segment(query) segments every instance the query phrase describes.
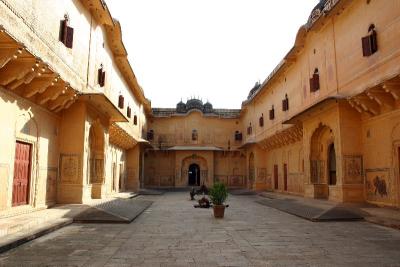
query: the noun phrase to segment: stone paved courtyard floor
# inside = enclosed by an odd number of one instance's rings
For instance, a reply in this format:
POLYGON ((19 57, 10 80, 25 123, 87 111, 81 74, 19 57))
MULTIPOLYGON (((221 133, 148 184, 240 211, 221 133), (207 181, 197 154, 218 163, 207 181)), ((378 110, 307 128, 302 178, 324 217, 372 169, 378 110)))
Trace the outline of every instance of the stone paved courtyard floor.
POLYGON ((151 207, 131 224, 74 224, 28 243, 0 256, 0 266, 400 266, 400 231, 375 225, 365 222, 334 222, 314 223, 256 203, 258 196, 230 196, 228 200, 229 207, 224 220, 217 220, 212 217, 212 210, 194 209, 188 193, 175 192, 157 196, 144 196, 140 198, 156 201, 151 207))

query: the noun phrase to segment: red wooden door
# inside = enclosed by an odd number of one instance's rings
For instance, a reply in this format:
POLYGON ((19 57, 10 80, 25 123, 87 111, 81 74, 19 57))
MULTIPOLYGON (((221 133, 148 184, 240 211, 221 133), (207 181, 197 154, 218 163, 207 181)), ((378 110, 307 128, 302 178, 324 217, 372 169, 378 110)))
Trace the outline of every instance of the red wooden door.
POLYGON ((18 142, 17 141, 16 145, 14 168, 13 190, 12 203, 13 206, 16 206, 28 204, 29 188, 30 173, 31 165, 31 145, 26 143, 18 142))
POLYGON ((274 188, 277 189, 278 189, 278 165, 274 165, 274 188))
POLYGON ((284 174, 284 190, 287 191, 287 164, 284 164, 284 170, 283 168, 284 174))

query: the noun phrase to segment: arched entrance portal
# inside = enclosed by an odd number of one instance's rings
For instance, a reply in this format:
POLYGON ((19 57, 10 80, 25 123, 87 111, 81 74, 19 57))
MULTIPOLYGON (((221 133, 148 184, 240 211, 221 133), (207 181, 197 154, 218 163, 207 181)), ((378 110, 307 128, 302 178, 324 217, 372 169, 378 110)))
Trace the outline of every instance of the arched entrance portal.
POLYGON ((249 157, 249 184, 248 186, 250 190, 251 188, 252 190, 255 179, 255 172, 254 157, 254 153, 251 153, 249 157))
POLYGON ((310 183, 314 185, 315 197, 318 198, 329 198, 329 185, 336 185, 336 155, 334 143, 334 137, 333 132, 331 128, 325 125, 320 124, 318 128, 314 132, 311 138, 310 165, 311 166, 310 173, 310 183))
POLYGON ((95 122, 91 127, 89 133, 89 144, 90 150, 89 154, 90 176, 90 182, 92 185, 92 198, 101 198, 102 191, 101 188, 104 182, 104 163, 105 143, 104 132, 99 122, 95 122))
POLYGON ((194 154, 187 157, 182 160, 181 171, 181 178, 175 181, 175 186, 199 186, 203 184, 210 186, 212 182, 211 181, 208 176, 208 166, 207 161, 204 157, 194 154))
POLYGON ((336 185, 336 156, 334 144, 333 143, 329 145, 328 152, 328 162, 329 170, 328 168, 329 181, 329 185, 336 185))
POLYGON ((189 166, 188 175, 188 185, 191 186, 200 186, 200 168, 198 164, 192 164, 189 166))

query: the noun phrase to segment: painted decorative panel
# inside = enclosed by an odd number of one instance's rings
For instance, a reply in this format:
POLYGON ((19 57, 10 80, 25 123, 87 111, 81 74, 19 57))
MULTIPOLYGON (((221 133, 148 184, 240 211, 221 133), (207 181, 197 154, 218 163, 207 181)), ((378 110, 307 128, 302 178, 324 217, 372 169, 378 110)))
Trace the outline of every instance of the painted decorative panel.
POLYGON ((389 169, 367 169, 365 179, 366 196, 367 200, 377 202, 390 202, 390 192, 391 186, 390 173, 389 169))
POLYGON ((344 156, 344 174, 345 183, 350 184, 358 184, 362 183, 363 179, 363 161, 362 156, 344 156))
POLYGON ((61 154, 60 157, 60 177, 61 183, 72 184, 78 184, 81 179, 81 170, 82 166, 81 159, 80 155, 74 154, 61 154))

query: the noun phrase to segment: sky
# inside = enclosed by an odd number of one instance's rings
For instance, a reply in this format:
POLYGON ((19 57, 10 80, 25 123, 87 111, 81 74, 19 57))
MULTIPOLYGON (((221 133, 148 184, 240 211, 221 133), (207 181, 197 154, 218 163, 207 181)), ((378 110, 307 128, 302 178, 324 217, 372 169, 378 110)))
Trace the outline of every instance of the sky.
POLYGON ((196 97, 212 103, 215 108, 239 108, 257 81, 263 82, 293 46, 297 32, 301 25, 305 24, 313 7, 317 4, 318 0, 128 0, 107 0, 107 4, 113 17, 121 21, 123 40, 128 53, 128 57, 139 83, 154 107, 174 107, 181 99, 185 102, 189 98, 196 97))

